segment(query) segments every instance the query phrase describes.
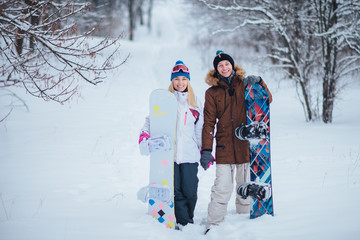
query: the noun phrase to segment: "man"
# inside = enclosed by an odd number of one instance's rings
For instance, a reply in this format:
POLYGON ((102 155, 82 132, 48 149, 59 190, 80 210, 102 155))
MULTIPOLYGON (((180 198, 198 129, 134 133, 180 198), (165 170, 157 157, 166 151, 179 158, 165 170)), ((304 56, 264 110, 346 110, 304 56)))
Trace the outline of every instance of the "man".
MULTIPOLYGON (((210 230, 211 226, 218 225, 224 218, 227 212, 227 206, 234 187, 233 180, 235 173, 236 189, 244 183, 250 181, 250 166, 249 143, 245 140, 239 140, 235 135, 235 129, 242 124, 246 124, 245 91, 246 84, 260 84, 265 87, 269 95, 270 103, 272 100, 272 96, 265 83, 260 77, 254 76, 249 76, 245 78, 245 72, 243 68, 234 64, 233 58, 229 55, 219 50, 217 52, 213 62, 214 69, 209 71, 205 80, 211 87, 207 90, 205 95, 204 118, 204 125, 202 133, 202 155, 200 160, 202 167, 206 170, 208 165, 214 161, 211 154, 213 146, 213 139, 215 136, 216 142, 216 178, 213 186, 211 190, 211 201, 208 207, 208 216, 205 235, 210 230), (215 124, 216 126, 216 136, 215 133, 215 124)), ((241 214, 250 212, 250 199, 243 199, 237 195, 236 198, 236 212, 241 214)))

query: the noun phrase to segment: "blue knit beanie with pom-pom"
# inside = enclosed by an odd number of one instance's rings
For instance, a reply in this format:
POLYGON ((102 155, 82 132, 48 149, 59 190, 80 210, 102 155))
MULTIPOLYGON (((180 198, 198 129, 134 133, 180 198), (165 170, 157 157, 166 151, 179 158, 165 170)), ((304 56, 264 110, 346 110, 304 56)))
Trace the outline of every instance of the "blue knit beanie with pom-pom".
POLYGON ((188 78, 190 81, 190 73, 188 67, 180 60, 178 60, 175 64, 173 68, 172 69, 171 76, 170 80, 172 81, 173 78, 180 76, 184 76, 188 78))

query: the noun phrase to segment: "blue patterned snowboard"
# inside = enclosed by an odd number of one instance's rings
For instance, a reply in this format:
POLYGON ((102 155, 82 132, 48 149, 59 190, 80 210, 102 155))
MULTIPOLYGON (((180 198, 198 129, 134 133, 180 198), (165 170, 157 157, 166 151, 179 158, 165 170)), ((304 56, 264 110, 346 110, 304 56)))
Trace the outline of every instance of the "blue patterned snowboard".
POLYGON ((255 121, 267 123, 266 124, 268 128, 267 138, 256 142, 252 141, 249 142, 250 152, 251 173, 250 174, 251 181, 266 183, 271 186, 271 197, 266 201, 260 201, 256 199, 252 200, 250 212, 250 218, 253 219, 266 214, 274 215, 273 206, 272 188, 271 171, 270 139, 270 116, 269 97, 264 87, 259 84, 247 85, 245 92, 245 103, 247 111, 247 125, 255 121))

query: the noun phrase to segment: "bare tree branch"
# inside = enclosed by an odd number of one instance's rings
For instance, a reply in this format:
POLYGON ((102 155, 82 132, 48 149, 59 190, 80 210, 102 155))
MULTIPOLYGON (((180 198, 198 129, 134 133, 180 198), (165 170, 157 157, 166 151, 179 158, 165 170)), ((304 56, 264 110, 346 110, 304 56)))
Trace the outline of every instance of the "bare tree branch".
POLYGON ((119 60, 118 56, 122 35, 112 39, 106 38, 89 41, 94 28, 82 35, 77 34, 77 25, 68 21, 73 17, 87 10, 90 3, 73 0, 65 1, 35 1, 25 0, 21 1, 7 0, 0 3, 0 87, 5 88, 16 85, 20 85, 33 96, 61 103, 68 101, 77 93, 79 84, 82 80, 91 84, 96 85, 104 80, 107 72, 120 66, 127 60, 128 56, 119 60))

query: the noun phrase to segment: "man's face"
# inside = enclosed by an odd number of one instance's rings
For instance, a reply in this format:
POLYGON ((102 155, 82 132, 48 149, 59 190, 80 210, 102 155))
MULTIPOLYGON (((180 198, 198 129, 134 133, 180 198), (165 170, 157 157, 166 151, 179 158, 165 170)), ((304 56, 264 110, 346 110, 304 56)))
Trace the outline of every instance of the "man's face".
POLYGON ((231 63, 227 60, 223 60, 218 63, 217 70, 221 76, 222 75, 224 77, 229 77, 232 73, 233 70, 232 67, 231 63))

